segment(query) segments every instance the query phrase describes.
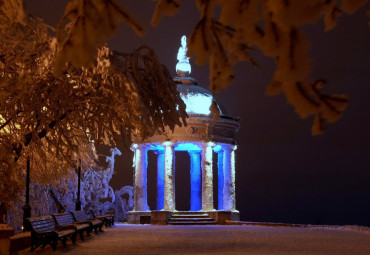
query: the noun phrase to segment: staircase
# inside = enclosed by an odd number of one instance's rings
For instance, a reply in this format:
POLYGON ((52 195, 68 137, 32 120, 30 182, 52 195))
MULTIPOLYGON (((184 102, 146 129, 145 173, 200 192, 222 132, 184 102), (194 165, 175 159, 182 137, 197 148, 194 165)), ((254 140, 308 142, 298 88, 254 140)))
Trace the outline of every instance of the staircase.
POLYGON ((174 212, 169 220, 168 224, 171 225, 207 225, 218 224, 214 220, 213 218, 209 217, 208 213, 204 212, 184 211, 176 211, 178 212, 174 212))

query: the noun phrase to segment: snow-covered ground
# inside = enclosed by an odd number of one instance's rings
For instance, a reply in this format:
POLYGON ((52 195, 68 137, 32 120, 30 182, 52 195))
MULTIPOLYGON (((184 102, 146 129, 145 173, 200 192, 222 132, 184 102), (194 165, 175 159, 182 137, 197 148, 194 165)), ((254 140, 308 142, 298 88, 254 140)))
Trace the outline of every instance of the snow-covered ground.
POLYGON ((274 227, 252 226, 161 226, 119 224, 97 235, 93 234, 83 242, 78 239, 75 245, 68 241, 68 247, 64 248, 59 243, 57 251, 53 252, 50 246, 38 249, 32 253, 27 249, 16 254, 23 255, 30 254, 37 255, 41 254, 66 255, 92 255, 97 254, 101 255, 146 254, 256 254, 274 255, 279 254, 330 255, 365 255, 370 254, 370 232, 356 227, 339 228, 325 227, 316 228, 306 227, 274 227))

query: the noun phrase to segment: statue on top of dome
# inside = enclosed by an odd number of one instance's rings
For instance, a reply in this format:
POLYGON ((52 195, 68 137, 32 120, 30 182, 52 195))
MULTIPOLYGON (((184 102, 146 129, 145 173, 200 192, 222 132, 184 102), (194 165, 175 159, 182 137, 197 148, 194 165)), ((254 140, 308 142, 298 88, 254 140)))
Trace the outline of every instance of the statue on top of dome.
POLYGON ((187 39, 185 35, 181 37, 181 46, 179 49, 177 56, 178 61, 179 61, 176 66, 176 71, 179 76, 188 76, 191 72, 191 66, 189 62, 189 57, 186 56, 187 50, 187 39))

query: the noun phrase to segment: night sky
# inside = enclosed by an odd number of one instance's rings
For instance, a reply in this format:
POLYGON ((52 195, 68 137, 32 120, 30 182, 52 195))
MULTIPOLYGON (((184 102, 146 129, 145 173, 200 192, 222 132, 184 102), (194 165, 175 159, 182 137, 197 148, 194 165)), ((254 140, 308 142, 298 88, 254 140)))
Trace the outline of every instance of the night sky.
MULTIPOLYGON (((236 153, 236 192, 237 208, 240 212, 241 220, 319 224, 356 224, 370 226, 370 47, 370 35, 366 10, 370 8, 370 3, 352 16, 342 15, 335 30, 326 33, 322 23, 305 27, 305 32, 311 42, 311 55, 313 59, 312 79, 326 79, 328 83, 323 90, 330 94, 348 94, 350 103, 343 116, 337 123, 328 125, 325 135, 312 137, 311 132, 312 118, 302 120, 294 111, 293 107, 287 104, 284 95, 269 97, 264 94, 265 90, 273 75, 275 64, 273 60, 265 57, 257 50, 253 54, 261 67, 255 70, 250 63, 241 63, 236 66, 235 73, 236 78, 232 85, 215 96, 217 101, 228 115, 241 117, 241 127, 237 136, 238 146, 236 153)), ((144 44, 153 47, 161 62, 175 75, 176 56, 182 34, 189 35, 200 17, 194 1, 181 1, 182 7, 176 16, 164 18, 158 28, 151 28, 149 23, 156 3, 147 0, 121 1, 147 29, 146 37, 139 37, 123 23, 117 35, 108 42, 111 49, 124 52, 128 52, 144 44)), ((187 210, 190 205, 190 162, 186 153, 176 153, 176 197, 178 210, 187 210)), ((44 18, 47 23, 55 25, 63 12, 66 1, 56 0, 27 0, 26 4, 29 11, 44 18)), ((110 184, 117 190, 124 185, 132 185, 132 153, 120 148, 123 153, 122 157, 116 158, 115 175, 110 184)), ((154 154, 149 153, 148 188, 149 206, 155 209, 155 197, 156 159, 154 154)), ((209 83, 207 66, 197 66, 192 64, 192 77, 196 78, 200 85, 207 88, 209 83)))

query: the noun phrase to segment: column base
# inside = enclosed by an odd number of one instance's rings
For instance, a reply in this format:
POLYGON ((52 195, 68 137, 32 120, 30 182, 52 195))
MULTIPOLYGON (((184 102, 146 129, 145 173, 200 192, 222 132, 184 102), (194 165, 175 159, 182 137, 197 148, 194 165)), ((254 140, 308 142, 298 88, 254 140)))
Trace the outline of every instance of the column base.
POLYGON ((173 211, 157 210, 151 212, 151 224, 156 225, 167 225, 169 220, 171 217, 173 213, 173 211))
POLYGON ((224 225, 226 224, 226 220, 231 221, 240 221, 240 216, 239 211, 228 211, 220 210, 216 210, 214 211, 206 211, 212 219, 213 218, 217 223, 218 224, 224 225))
POLYGON ((129 211, 127 215, 127 223, 132 224, 151 224, 151 211, 129 211))

